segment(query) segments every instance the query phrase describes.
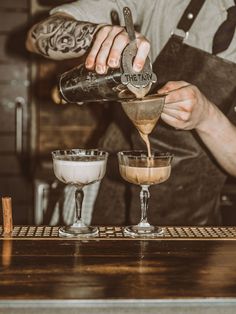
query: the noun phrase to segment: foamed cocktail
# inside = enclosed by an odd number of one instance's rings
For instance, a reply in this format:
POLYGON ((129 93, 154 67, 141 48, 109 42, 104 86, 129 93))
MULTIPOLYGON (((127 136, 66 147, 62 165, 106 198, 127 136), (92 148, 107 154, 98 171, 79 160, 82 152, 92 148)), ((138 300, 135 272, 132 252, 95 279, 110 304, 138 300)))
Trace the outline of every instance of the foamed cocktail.
POLYGON ((87 158, 82 156, 76 156, 73 161, 69 160, 64 160, 54 159, 54 172, 56 177, 61 181, 66 184, 71 184, 79 186, 89 185, 103 178, 106 168, 106 160, 92 160, 91 158, 87 158))
POLYGON ((72 149, 70 150, 58 150, 52 152, 54 173, 58 180, 66 184, 74 185, 76 188, 75 194, 76 216, 76 221, 72 225, 59 228, 59 234, 62 236, 67 236, 71 237, 76 236, 80 236, 84 237, 96 235, 98 232, 98 228, 86 225, 81 218, 82 203, 84 194, 83 191, 83 187, 101 180, 105 175, 108 152, 98 150, 72 149))

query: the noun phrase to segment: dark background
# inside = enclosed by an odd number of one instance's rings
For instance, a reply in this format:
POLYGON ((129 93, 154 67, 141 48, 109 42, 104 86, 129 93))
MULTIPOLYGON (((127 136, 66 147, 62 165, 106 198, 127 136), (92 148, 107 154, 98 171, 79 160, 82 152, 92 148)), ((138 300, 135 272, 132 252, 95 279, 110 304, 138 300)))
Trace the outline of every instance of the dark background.
MULTIPOLYGON (((109 120, 105 113, 106 108, 101 105, 93 104, 87 106, 69 105, 56 105, 51 98, 52 90, 56 83, 57 75, 76 65, 77 60, 65 62, 54 62, 28 53, 25 48, 25 40, 27 31, 32 24, 48 15, 49 9, 60 4, 72 2, 68 0, 0 0, 0 7, 0 192, 1 196, 11 196, 13 204, 14 224, 28 224, 41 223, 41 213, 46 207, 48 194, 52 191, 55 179, 53 173, 50 153, 53 149, 62 148, 85 147, 95 147, 109 120)), ((234 178, 229 178, 222 194, 223 225, 236 225, 236 182, 234 178)))

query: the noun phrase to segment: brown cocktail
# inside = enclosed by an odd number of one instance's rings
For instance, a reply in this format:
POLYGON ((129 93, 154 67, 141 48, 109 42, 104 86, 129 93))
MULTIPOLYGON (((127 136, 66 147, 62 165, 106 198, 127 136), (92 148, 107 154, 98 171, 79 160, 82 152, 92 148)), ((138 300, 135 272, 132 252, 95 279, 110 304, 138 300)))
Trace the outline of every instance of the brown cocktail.
POLYGON ((123 179, 133 184, 140 185, 141 187, 140 197, 141 205, 141 219, 139 224, 125 227, 124 231, 127 235, 135 237, 153 237, 161 235, 163 232, 162 228, 150 225, 147 218, 148 202, 150 196, 149 189, 150 185, 159 184, 165 181, 169 178, 171 171, 171 167, 172 155, 168 153, 164 153, 152 152, 151 156, 148 156, 147 152, 143 151, 124 151, 118 153, 119 167, 120 173, 123 179))

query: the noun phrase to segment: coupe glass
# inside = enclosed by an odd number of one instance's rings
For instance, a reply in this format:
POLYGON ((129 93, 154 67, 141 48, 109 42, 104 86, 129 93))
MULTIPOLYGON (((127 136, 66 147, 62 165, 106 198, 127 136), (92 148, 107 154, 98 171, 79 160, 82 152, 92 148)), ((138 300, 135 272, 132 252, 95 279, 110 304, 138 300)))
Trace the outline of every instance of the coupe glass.
POLYGON ((135 237, 152 237, 161 235, 163 233, 163 229, 159 227, 150 225, 147 218, 148 202, 150 196, 149 189, 150 185, 159 184, 165 181, 169 178, 171 171, 171 163, 173 156, 169 153, 165 153, 153 152, 149 158, 146 151, 124 151, 118 153, 119 168, 122 178, 130 183, 142 186, 141 187, 140 197, 141 205, 141 219, 138 225, 134 225, 125 227, 124 231, 127 235, 135 237))
POLYGON ((97 149, 92 149, 88 150, 84 149, 72 149, 68 150, 57 150, 52 152, 53 163, 53 167, 55 175, 59 180, 66 184, 74 185, 76 187, 75 196, 75 200, 76 220, 72 225, 59 228, 59 234, 62 236, 72 237, 77 236, 81 237, 93 236, 98 233, 98 228, 86 225, 81 219, 82 204, 84 195, 83 188, 85 186, 96 182, 102 179, 105 175, 108 153, 97 149))

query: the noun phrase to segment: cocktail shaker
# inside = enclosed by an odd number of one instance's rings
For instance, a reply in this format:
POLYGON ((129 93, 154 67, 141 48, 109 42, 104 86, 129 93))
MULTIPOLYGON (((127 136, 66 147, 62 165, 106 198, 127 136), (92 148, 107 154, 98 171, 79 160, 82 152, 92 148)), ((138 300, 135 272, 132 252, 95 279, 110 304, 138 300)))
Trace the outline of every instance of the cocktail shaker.
POLYGON ((109 70, 107 74, 103 75, 100 75, 95 72, 87 70, 83 64, 70 70, 61 75, 59 79, 59 90, 62 97, 66 102, 79 103, 114 100, 120 98, 120 94, 124 90, 121 84, 121 72, 118 70, 109 70))
POLYGON ((58 86, 59 91, 63 99, 67 102, 79 103, 109 101, 116 101, 143 97, 147 94, 151 87, 152 83, 157 82, 156 74, 152 72, 152 65, 148 57, 141 72, 135 72, 133 69, 133 61, 137 52, 137 46, 134 28, 131 11, 127 6, 123 10, 126 29, 130 38, 130 42, 124 50, 121 59, 121 65, 119 69, 109 69, 107 73, 103 75, 98 74, 93 71, 88 71, 83 64, 68 71, 61 75, 59 79, 58 86))

